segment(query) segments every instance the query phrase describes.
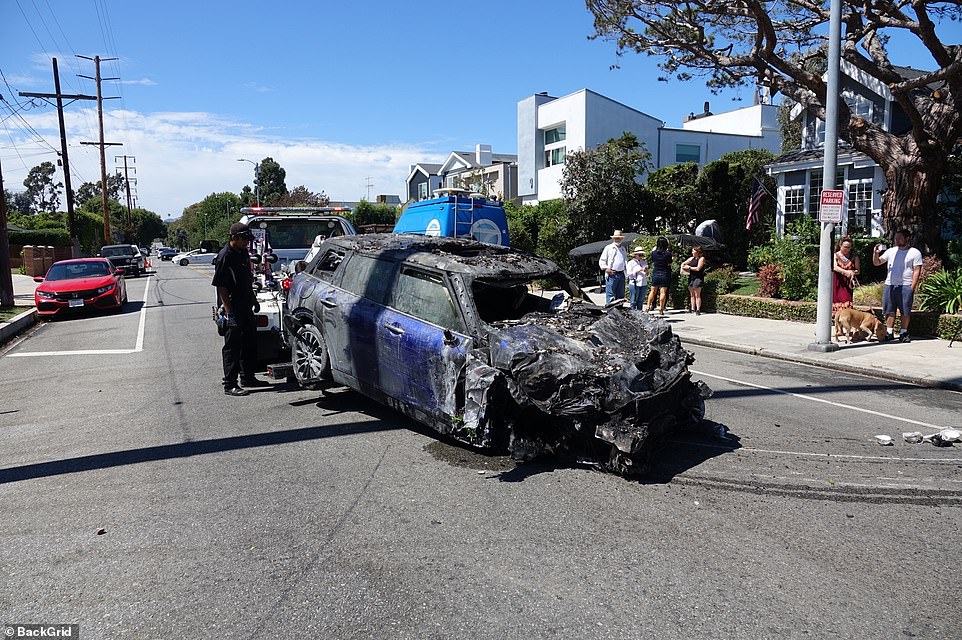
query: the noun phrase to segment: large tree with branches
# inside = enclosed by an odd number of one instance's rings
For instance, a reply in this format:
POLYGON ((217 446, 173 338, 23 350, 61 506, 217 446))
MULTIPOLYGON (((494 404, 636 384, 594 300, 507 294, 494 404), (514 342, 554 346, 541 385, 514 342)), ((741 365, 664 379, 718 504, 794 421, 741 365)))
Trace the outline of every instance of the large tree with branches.
POLYGON ((883 169, 888 187, 883 196, 883 220, 889 236, 902 226, 917 231, 920 240, 934 251, 940 244, 940 221, 936 202, 949 154, 962 133, 962 46, 946 42, 939 30, 956 29, 962 14, 961 0, 842 0, 842 60, 886 85, 893 98, 912 124, 911 129, 899 135, 853 114, 841 96, 828 96, 824 76, 809 70, 811 57, 824 56, 830 3, 820 0, 691 0, 678 2, 645 0, 585 0, 594 17, 595 35, 616 41, 619 50, 659 56, 662 70, 684 81, 702 75, 712 89, 762 84, 784 94, 824 120, 826 100, 838 99, 840 138, 870 157, 883 169), (918 39, 931 56, 934 70, 905 77, 890 58, 890 37, 899 31, 918 39))

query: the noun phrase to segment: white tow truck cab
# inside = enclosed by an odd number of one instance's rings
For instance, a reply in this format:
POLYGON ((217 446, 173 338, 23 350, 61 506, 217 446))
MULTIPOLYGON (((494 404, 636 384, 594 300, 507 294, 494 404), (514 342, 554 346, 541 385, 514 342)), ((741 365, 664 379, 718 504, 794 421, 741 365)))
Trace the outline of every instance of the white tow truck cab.
MULTIPOLYGON (((350 215, 351 209, 342 207, 246 207, 241 209, 240 222, 247 224, 253 237, 249 248, 254 266, 256 296, 260 309, 255 315, 258 332, 258 359, 270 363, 278 362, 290 365, 290 346, 286 341, 283 329, 283 317, 287 291, 295 264, 306 257, 312 247, 331 237, 356 234, 355 229, 345 215, 350 215)), ((274 377, 279 377, 278 373, 271 372, 274 377)))

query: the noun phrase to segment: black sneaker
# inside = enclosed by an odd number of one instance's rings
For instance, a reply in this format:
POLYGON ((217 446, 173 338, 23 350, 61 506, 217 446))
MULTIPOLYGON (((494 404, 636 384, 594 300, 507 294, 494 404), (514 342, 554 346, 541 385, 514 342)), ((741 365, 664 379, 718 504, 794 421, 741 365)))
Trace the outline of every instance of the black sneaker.
POLYGON ((894 334, 886 333, 884 337, 883 337, 881 341, 886 342, 887 342, 895 340, 894 334))
POLYGON ((268 387, 272 385, 269 382, 260 380, 255 378, 249 379, 242 379, 240 382, 241 386, 246 388, 263 387, 268 387))
POLYGON ((908 333, 901 333, 899 337, 899 342, 904 343, 910 343, 911 339, 908 333))
POLYGON ((240 387, 234 387, 230 388, 225 388, 225 393, 226 395, 238 397, 243 396, 248 396, 249 392, 244 389, 240 387))

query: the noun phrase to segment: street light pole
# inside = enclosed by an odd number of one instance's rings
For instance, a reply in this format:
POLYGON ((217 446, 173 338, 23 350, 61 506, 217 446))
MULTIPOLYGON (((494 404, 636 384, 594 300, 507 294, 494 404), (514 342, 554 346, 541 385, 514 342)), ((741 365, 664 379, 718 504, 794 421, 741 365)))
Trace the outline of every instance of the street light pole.
POLYGON ((254 166, 255 178, 255 196, 256 206, 260 207, 259 190, 259 177, 260 167, 259 163, 253 161, 248 159, 241 158, 236 161, 242 161, 250 163, 254 166))
MULTIPOLYGON (((825 100, 825 132, 822 189, 836 189, 837 160, 840 63, 841 20, 841 0, 830 0, 829 44, 826 95, 825 100)), ((836 351, 839 347, 831 340, 832 326, 832 280, 833 276, 832 253, 832 236, 835 225, 831 222, 823 222, 820 237, 818 286, 816 316, 816 340, 808 346, 808 350, 822 352, 836 351)))

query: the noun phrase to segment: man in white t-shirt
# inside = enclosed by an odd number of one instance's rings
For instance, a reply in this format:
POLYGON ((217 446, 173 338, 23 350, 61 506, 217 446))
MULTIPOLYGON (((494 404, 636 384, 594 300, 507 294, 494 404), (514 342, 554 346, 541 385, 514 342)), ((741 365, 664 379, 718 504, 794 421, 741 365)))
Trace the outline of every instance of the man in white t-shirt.
POLYGON ((887 275, 883 288, 883 312, 886 316, 887 340, 894 339, 894 323, 896 311, 901 312, 899 341, 904 342, 911 342, 908 332, 914 296, 920 277, 922 265, 922 256, 919 250, 909 246, 909 232, 903 228, 893 236, 897 247, 891 247, 880 253, 880 245, 875 246, 873 254, 873 262, 877 267, 887 263, 887 275))
POLYGON ((612 243, 605 247, 599 259, 599 268, 605 272, 606 278, 606 304, 616 300, 625 298, 626 267, 628 262, 627 252, 622 245, 624 236, 620 230, 616 230, 612 236, 612 243))

